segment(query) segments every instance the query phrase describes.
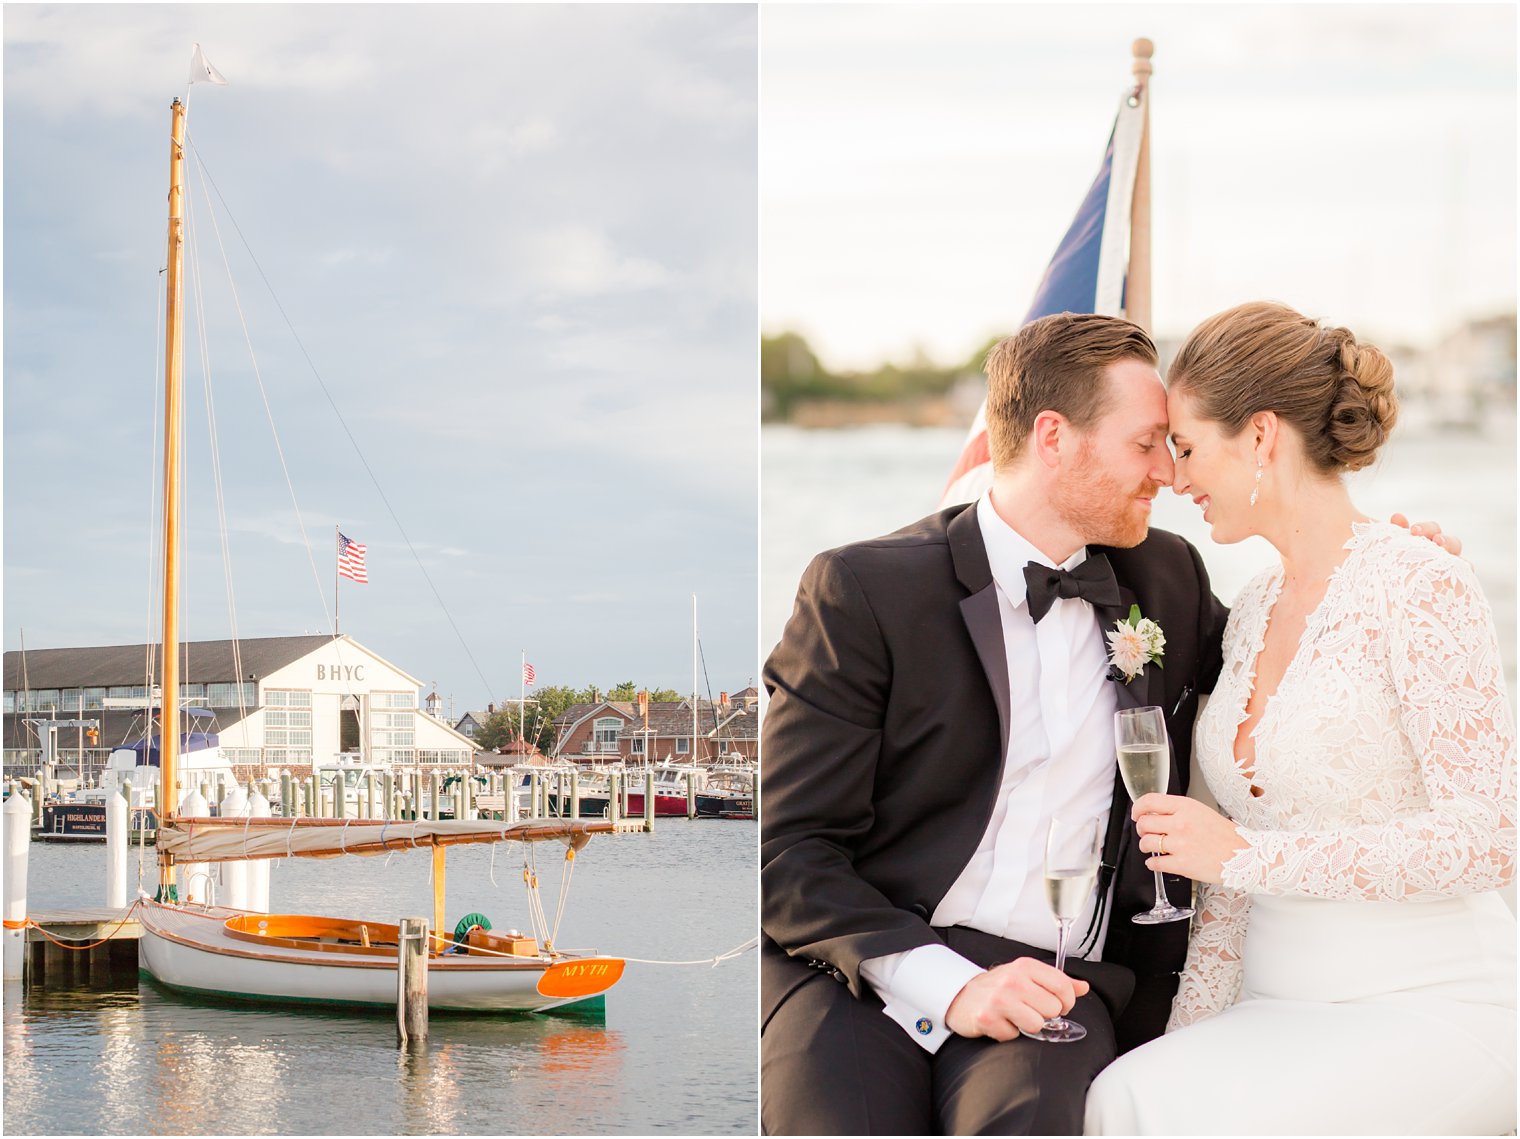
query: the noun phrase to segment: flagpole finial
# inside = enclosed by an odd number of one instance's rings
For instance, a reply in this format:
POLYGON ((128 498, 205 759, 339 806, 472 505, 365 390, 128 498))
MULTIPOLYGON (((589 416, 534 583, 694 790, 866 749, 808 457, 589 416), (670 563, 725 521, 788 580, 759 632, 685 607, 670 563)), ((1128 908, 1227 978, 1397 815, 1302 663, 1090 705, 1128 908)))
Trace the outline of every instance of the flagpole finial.
POLYGON ((1138 82, 1143 84, 1153 72, 1151 61, 1154 51, 1153 42, 1147 38, 1137 38, 1132 45, 1132 52, 1133 58, 1132 73, 1138 82))

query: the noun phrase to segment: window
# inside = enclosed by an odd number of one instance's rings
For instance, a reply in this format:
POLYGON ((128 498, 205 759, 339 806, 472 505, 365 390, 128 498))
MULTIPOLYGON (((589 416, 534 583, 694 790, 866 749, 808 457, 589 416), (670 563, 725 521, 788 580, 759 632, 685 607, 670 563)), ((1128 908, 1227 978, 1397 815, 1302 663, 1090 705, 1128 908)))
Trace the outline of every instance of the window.
POLYGON ((726 738, 719 740, 719 755, 725 755, 729 754, 731 741, 726 738))
POLYGON ((594 723, 594 746, 592 750, 600 752, 614 752, 618 750, 617 740, 618 734, 623 722, 619 717, 600 717, 594 723))
POLYGON ((401 712, 388 712, 383 711, 372 714, 372 726, 378 729, 411 729, 414 725, 413 717, 414 713, 409 711, 401 712))
POLYGON ((417 707, 417 697, 415 692, 376 692, 369 694, 372 706, 378 708, 413 709, 417 707))
POLYGON ((244 707, 257 705, 256 683, 246 682, 240 685, 236 683, 210 683, 205 686, 205 693, 208 706, 216 708, 231 708, 240 706, 239 691, 241 689, 241 703, 244 707))
POLYGON ((269 707, 288 707, 311 708, 311 690, 289 690, 269 689, 264 692, 264 704, 269 707))
POLYGON ((641 756, 645 754, 645 738, 641 737, 634 737, 631 741, 631 748, 632 754, 641 756))
POLYGON ((114 699, 124 699, 147 700, 147 691, 145 686, 114 686, 107 689, 107 697, 114 699))
POLYGON ((676 746, 675 748, 676 754, 689 754, 690 750, 690 739, 678 737, 676 741, 676 746))

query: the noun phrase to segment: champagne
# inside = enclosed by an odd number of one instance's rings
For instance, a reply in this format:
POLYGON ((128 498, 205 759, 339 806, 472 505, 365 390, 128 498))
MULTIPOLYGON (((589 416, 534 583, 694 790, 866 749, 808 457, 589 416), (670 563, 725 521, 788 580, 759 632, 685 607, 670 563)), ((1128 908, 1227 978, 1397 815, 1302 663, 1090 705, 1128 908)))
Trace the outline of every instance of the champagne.
POLYGON ((1132 800, 1136 800, 1146 794, 1164 792, 1167 786, 1169 763, 1168 748, 1165 742, 1157 744, 1144 743, 1123 745, 1118 748, 1118 762, 1124 784, 1132 800))
POLYGON ((1059 921, 1075 921, 1080 915, 1093 891, 1098 867, 1094 866, 1069 870, 1046 870, 1044 877, 1047 899, 1050 909, 1059 921))

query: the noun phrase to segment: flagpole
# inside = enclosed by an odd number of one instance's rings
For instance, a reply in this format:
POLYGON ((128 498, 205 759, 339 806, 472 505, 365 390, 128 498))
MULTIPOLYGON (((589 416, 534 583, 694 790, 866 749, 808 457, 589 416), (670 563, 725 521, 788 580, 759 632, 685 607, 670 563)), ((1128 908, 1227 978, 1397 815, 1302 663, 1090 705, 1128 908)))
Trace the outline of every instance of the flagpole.
POLYGON ((526 744, 525 726, 526 706, 526 653, 524 648, 521 652, 519 728, 520 743, 526 744))
POLYGON ((338 548, 340 537, 340 527, 335 523, 335 536, 333 549, 335 560, 335 599, 334 622, 334 638, 339 637, 340 625, 340 589, 341 575, 338 563, 338 548))
POLYGON ((1142 101, 1143 123, 1131 212, 1130 253, 1125 292, 1126 317, 1149 332, 1152 326, 1150 173, 1149 150, 1149 80, 1153 70, 1151 62, 1154 46, 1150 39, 1140 38, 1132 43, 1132 73, 1136 81, 1136 92, 1142 101))

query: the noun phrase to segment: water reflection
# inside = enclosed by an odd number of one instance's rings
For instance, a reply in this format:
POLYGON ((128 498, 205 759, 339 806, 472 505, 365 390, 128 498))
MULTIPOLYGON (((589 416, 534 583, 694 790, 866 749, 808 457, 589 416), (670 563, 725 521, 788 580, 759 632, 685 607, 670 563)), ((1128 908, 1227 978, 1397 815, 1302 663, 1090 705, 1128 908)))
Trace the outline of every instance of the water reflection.
MULTIPOLYGON (((394 1013, 205 1002, 128 975, 126 987, 103 990, 4 987, 4 1132, 8 1134, 458 1134, 755 1133, 755 963, 752 955, 716 969, 633 966, 606 999, 582 1014, 561 1011, 531 1016, 432 1016, 429 1038, 415 1051, 397 1050, 394 1013)), ((560 938, 565 944, 602 944, 635 957, 682 960, 728 949, 753 935, 755 826, 672 823, 654 834, 604 843, 577 869, 576 892, 560 938)), ((414 911, 427 893, 427 870, 398 857, 389 868, 380 860, 351 860, 340 895, 332 892, 332 878, 295 863, 281 868, 282 888, 295 908, 316 912, 414 911)), ((93 851, 33 846, 30 877, 38 905, 64 908, 98 904, 93 851)), ((522 888, 483 855, 450 859, 450 894, 509 925, 522 888)))

